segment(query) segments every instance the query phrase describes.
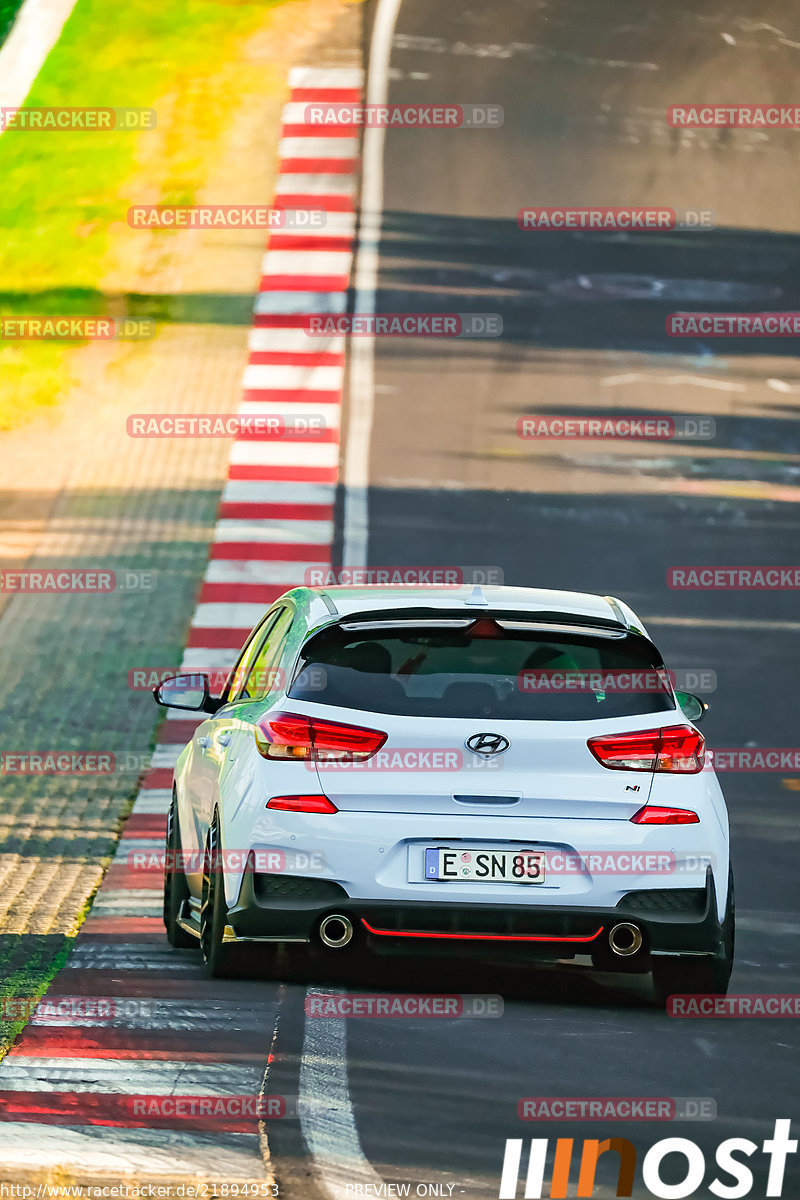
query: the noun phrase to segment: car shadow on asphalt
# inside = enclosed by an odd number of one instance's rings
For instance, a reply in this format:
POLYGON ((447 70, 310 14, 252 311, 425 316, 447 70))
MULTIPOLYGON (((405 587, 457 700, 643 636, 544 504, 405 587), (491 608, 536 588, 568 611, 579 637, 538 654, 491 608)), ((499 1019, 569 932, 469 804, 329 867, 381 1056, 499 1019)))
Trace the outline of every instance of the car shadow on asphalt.
POLYGON ((288 985, 339 992, 357 989, 362 993, 501 997, 504 1003, 527 1003, 583 1006, 652 1007, 653 997, 649 974, 615 973, 600 971, 583 962, 515 962, 449 957, 402 956, 372 953, 364 948, 328 952, 316 947, 284 946, 274 962, 260 961, 257 947, 238 947, 235 968, 246 979, 280 981, 288 985))

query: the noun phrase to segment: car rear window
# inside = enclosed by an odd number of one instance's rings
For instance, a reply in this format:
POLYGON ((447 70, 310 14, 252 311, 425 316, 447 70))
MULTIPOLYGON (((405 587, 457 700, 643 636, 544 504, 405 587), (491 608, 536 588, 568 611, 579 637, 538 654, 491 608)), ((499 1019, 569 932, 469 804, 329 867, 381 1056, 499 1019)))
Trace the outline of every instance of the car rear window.
POLYGON ((326 628, 306 644, 288 697, 366 711, 417 716, 544 720, 582 720, 670 711, 675 707, 668 678, 656 648, 644 637, 633 634, 614 637, 535 630, 504 629, 491 618, 480 618, 466 628, 394 627, 348 630, 337 625, 326 628))

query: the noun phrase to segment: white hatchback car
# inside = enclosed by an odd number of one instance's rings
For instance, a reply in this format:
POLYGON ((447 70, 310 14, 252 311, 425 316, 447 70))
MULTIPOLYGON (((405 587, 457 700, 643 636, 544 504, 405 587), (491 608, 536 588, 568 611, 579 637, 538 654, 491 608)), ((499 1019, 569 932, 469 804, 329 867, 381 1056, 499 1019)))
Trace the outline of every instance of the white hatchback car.
POLYGON ((613 597, 525 588, 300 588, 277 599, 247 640, 221 698, 210 698, 206 676, 178 676, 155 689, 158 703, 208 713, 177 761, 168 827, 163 920, 172 945, 199 945, 212 973, 225 974, 232 944, 257 941, 265 958, 283 942, 317 942, 333 951, 360 943, 385 952, 507 954, 561 960, 587 954, 602 970, 653 971, 657 992, 726 992, 733 959, 734 905, 726 805, 696 725, 706 706, 694 696, 675 692, 661 658, 632 609, 613 597))

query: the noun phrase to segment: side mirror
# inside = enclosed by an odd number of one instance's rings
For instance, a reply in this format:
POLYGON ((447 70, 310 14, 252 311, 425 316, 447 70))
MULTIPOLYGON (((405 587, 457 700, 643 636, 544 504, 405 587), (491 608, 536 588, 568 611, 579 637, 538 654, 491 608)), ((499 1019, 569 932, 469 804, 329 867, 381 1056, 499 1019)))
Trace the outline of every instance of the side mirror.
POLYGON ((219 706, 218 701, 210 699, 208 675, 203 674, 188 674, 172 677, 162 681, 153 691, 156 702, 163 706, 195 711, 215 711, 219 706))
POLYGON ((708 705, 698 697, 691 693, 680 691, 676 691, 675 696, 679 706, 686 717, 695 724, 699 723, 703 718, 708 709, 708 705))

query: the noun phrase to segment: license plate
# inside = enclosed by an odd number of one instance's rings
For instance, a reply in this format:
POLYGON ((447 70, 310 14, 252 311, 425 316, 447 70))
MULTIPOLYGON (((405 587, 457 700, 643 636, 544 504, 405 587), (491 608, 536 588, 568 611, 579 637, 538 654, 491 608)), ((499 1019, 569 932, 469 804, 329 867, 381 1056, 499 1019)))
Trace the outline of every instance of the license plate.
POLYGON ((488 851, 471 849, 427 848, 425 854, 425 879, 449 881, 488 882, 509 882, 531 884, 542 884, 545 880, 545 853, 525 850, 488 851))

